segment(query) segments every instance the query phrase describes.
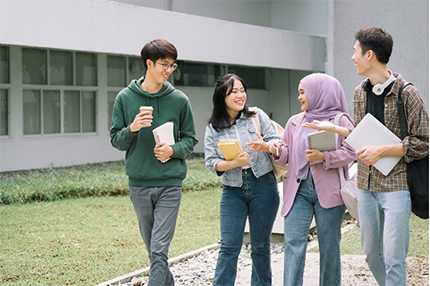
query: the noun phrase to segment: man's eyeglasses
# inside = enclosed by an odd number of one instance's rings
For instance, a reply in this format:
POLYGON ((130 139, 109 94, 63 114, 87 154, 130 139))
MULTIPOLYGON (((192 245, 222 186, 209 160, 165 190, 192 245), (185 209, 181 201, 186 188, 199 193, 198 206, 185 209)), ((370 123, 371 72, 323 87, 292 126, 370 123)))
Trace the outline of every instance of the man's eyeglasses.
POLYGON ((167 69, 171 68, 173 72, 174 71, 177 69, 178 65, 178 64, 175 63, 171 65, 165 63, 155 62, 156 63, 160 65, 161 65, 164 70, 169 70, 167 69))

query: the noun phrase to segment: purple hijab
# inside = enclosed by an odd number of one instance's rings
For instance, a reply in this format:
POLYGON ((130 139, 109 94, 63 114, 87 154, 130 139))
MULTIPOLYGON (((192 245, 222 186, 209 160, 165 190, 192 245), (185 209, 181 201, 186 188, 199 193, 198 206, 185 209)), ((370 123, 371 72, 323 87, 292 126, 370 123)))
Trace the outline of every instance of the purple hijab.
MULTIPOLYGON (((301 83, 305 92, 305 96, 308 104, 308 110, 304 111, 304 119, 302 123, 311 122, 314 120, 325 121, 341 112, 348 113, 346 101, 343 89, 339 81, 333 77, 326 74, 318 73, 314 73, 302 78, 301 83)), ((307 135, 316 131, 309 128, 300 127, 294 139, 294 147, 293 154, 295 167, 297 178, 303 180, 307 178, 310 164, 306 157, 305 151, 308 149, 307 135)))

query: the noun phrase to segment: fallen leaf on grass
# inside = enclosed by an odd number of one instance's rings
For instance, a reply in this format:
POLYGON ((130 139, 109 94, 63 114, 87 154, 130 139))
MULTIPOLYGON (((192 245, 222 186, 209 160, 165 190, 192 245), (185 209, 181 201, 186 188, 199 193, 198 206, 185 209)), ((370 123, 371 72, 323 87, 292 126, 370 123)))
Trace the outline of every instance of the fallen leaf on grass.
POLYGON ((6 280, 16 279, 20 277, 22 275, 20 274, 11 274, 7 276, 6 275, 6 280))

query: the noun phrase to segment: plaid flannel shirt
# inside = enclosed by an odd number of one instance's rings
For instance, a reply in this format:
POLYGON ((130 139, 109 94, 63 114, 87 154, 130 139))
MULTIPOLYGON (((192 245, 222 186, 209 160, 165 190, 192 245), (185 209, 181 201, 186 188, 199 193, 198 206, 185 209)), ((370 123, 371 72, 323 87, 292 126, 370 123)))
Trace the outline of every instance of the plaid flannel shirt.
MULTIPOLYGON (((416 159, 421 159, 428 155, 429 149, 429 116, 423 101, 417 89, 413 85, 408 85, 403 89, 402 96, 408 128, 408 135, 402 140, 404 152, 404 156, 386 177, 374 167, 365 165, 362 161, 358 160, 358 167, 357 182, 358 188, 366 190, 386 192, 387 191, 408 190, 406 168, 406 162, 410 162, 416 159)), ((385 126, 389 129, 401 139, 401 130, 397 106, 398 95, 399 89, 405 81, 401 75, 394 73, 396 79, 391 89, 386 96, 384 102, 384 114, 385 126)), ((367 92, 362 89, 361 84, 355 88, 353 101, 354 105, 354 118, 355 126, 362 120, 365 115, 367 103, 367 92)))

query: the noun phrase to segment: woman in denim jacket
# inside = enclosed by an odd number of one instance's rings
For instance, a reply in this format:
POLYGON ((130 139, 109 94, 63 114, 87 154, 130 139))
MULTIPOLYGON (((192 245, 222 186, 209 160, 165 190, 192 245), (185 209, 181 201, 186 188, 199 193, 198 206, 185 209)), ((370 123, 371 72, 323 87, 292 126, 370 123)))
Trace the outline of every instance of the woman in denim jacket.
POLYGON ((238 256, 242 246, 245 223, 249 215, 252 268, 251 285, 271 285, 271 275, 270 240, 272 228, 277 213, 279 202, 279 196, 277 190, 277 182, 273 172, 271 162, 269 158, 268 149, 272 140, 279 141, 280 139, 268 116, 259 108, 256 112, 250 111, 245 104, 247 98, 245 85, 242 79, 234 74, 227 74, 222 76, 217 80, 213 97, 213 111, 205 131, 205 155, 206 167, 212 172, 220 176, 223 186, 220 209, 221 245, 213 285, 234 285, 236 276, 238 256), (221 139, 238 139, 243 152, 230 161, 226 161, 217 144, 221 139), (259 116, 261 135, 251 121, 251 116, 259 116))
MULTIPOLYGON (((340 149, 330 151, 308 150, 307 135, 316 131, 301 125, 316 120, 333 122, 335 116, 340 113, 347 113, 346 99, 341 85, 338 80, 326 74, 316 73, 304 77, 300 82, 298 89, 302 112, 291 117, 286 124, 282 144, 274 143, 269 147, 269 151, 280 155, 273 157, 284 164, 288 163, 288 175, 283 180, 283 205, 281 215, 285 217, 284 222, 284 242, 285 246, 284 265, 284 286, 293 286, 302 285, 309 229, 313 216, 315 216, 318 238, 320 257, 320 285, 341 286, 340 242, 341 238, 341 227, 345 212, 345 208, 340 193, 340 181, 338 168, 352 163, 356 157, 355 151, 344 142, 344 138, 340 136, 340 149)), ((354 126, 347 116, 341 116, 339 126, 350 127, 354 126)), ((344 167, 345 174, 349 177, 344 167)))

